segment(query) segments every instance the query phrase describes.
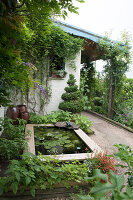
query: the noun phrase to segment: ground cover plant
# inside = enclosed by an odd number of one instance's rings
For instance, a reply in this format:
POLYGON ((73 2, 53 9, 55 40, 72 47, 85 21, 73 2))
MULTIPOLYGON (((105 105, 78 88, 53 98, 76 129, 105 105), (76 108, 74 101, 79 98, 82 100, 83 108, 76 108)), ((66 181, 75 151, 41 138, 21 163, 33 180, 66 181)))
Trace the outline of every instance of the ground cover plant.
POLYGON ((66 112, 62 110, 58 111, 53 111, 49 114, 45 115, 44 116, 33 113, 30 113, 30 123, 33 124, 39 124, 43 123, 46 124, 51 123, 55 123, 60 121, 64 122, 66 121, 70 122, 72 117, 72 113, 70 112, 66 112))
POLYGON ((92 134, 94 132, 91 129, 92 123, 87 117, 79 114, 74 114, 71 112, 60 110, 58 111, 52 111, 51 114, 48 114, 44 116, 38 115, 34 113, 30 113, 30 123, 33 124, 46 124, 60 122, 60 121, 65 122, 69 122, 73 121, 78 125, 79 125, 82 130, 88 134, 92 134))
POLYGON ((10 165, 8 166, 7 175, 6 177, 1 177, 0 180, 0 194, 4 193, 2 192, 6 192, 10 189, 12 190, 15 195, 20 188, 21 193, 22 191, 23 193, 25 189, 29 188, 32 195, 33 196, 35 196, 35 189, 37 188, 44 189, 49 188, 53 189, 52 188, 59 183, 63 184, 67 187, 69 187, 69 183, 70 181, 81 182, 87 174, 85 164, 81 164, 80 162, 76 161, 64 163, 60 163, 57 159, 47 158, 46 157, 44 162, 41 159, 34 155, 30 153, 26 153, 21 156, 21 160, 12 160, 10 165), (76 169, 75 167, 76 164, 76 169))
POLYGON ((23 153, 24 149, 28 148, 27 147, 27 142, 25 140, 25 131, 26 121, 22 119, 19 119, 19 125, 14 126, 12 123, 12 120, 8 118, 5 118, 3 121, 2 119, 0 124, 3 129, 4 129, 2 134, 0 138, 0 158, 1 162, 5 161, 6 160, 14 159, 19 157, 19 155, 23 153))
POLYGON ((82 130, 87 134, 93 134, 93 131, 91 129, 92 123, 93 122, 89 120, 88 117, 84 116, 85 115, 74 114, 73 117, 73 119, 77 125, 79 125, 82 130))

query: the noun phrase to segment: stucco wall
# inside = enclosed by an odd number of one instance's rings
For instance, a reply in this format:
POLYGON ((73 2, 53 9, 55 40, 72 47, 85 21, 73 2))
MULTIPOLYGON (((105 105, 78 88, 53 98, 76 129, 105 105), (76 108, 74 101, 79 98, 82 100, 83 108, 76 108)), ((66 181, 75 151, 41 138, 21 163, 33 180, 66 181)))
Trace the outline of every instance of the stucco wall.
POLYGON ((61 96, 65 91, 64 90, 64 89, 67 85, 68 77, 69 79, 69 74, 73 74, 75 76, 76 80, 76 83, 79 87, 80 81, 80 77, 81 61, 81 50, 77 55, 75 61, 76 66, 76 70, 72 69, 69 65, 69 62, 66 62, 65 66, 65 70, 67 73, 66 77, 62 79, 50 78, 49 81, 49 85, 51 88, 51 92, 52 92, 50 100, 48 104, 46 105, 45 110, 46 113, 51 113, 51 111, 58 110, 59 103, 62 101, 61 96))
MULTIPOLYGON (((81 65, 81 50, 76 56, 75 62, 76 68, 76 70, 72 69, 70 66, 70 62, 66 62, 65 65, 65 70, 67 73, 66 77, 64 78, 50 78, 49 76, 48 83, 48 87, 50 87, 51 95, 51 96, 48 101, 44 106, 41 106, 40 93, 39 87, 34 90, 31 89, 29 93, 24 96, 20 91, 17 95, 17 93, 15 90, 13 91, 12 102, 13 105, 18 105, 25 104, 30 112, 35 112, 39 114, 43 115, 51 113, 51 111, 58 110, 59 103, 62 101, 61 96, 65 91, 64 90, 64 89, 67 85, 68 77, 69 79, 69 74, 73 74, 75 76, 76 80, 76 83, 79 87, 80 81, 80 70, 82 66, 81 65)), ((46 77, 44 77, 44 84, 46 81, 46 77)), ((42 95, 43 100, 45 101, 45 97, 42 95)), ((0 111, 2 115, 3 117, 3 111, 4 110, 0 111)), ((46 68, 46 64, 45 62, 45 66, 46 68)), ((44 87, 45 89, 45 86, 44 87)), ((6 108, 5 109, 6 111, 6 108)))

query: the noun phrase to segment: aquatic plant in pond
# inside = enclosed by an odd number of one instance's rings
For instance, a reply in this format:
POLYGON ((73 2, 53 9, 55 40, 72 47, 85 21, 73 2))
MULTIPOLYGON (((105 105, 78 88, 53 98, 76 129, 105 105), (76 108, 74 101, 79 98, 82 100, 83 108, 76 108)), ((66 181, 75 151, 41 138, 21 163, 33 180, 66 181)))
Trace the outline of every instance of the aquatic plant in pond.
MULTIPOLYGON (((65 154, 82 153, 86 153, 86 151, 85 149, 89 147, 78 137, 74 131, 75 130, 71 130, 60 128, 42 127, 34 127, 35 141, 35 150, 37 155, 39 151, 41 153, 44 155, 54 154, 65 154)), ((91 150, 90 151, 91 153, 91 150)))

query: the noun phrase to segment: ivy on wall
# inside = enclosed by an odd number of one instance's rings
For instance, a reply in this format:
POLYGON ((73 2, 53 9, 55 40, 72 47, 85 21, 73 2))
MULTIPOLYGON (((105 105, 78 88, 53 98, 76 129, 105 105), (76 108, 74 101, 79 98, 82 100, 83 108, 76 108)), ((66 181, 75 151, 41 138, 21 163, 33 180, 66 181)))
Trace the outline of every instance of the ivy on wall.
MULTIPOLYGON (((69 60, 69 66, 75 69, 76 68, 74 59, 76 58, 76 54, 81 50, 83 42, 84 41, 80 39, 70 35, 63 30, 58 26, 52 25, 54 24, 47 26, 44 22, 44 29, 41 30, 41 32, 34 32, 34 31, 30 29, 29 24, 25 24, 23 32, 24 46, 22 54, 25 59, 26 63, 29 59, 37 68, 37 70, 34 74, 34 79, 38 80, 39 84, 44 86, 47 90, 47 94, 45 99, 42 94, 41 92, 40 95, 40 103, 41 101, 40 107, 42 111, 45 105, 48 101, 51 92, 48 85, 48 81, 50 73, 53 70, 58 70, 63 61, 64 63, 69 60)), ((32 98, 33 100, 33 95, 32 98)), ((35 102, 35 97, 34 100, 35 102)))
MULTIPOLYGON (((31 33, 29 38, 29 32, 30 30, 25 27, 25 34, 26 32, 25 40, 26 44, 25 49, 25 56, 30 55, 30 58, 36 62, 42 62, 45 57, 50 58, 50 65, 53 67, 55 67, 56 62, 57 62, 63 58, 64 60, 64 62, 68 60, 72 60, 71 61, 75 59, 75 55, 81 50, 83 42, 80 38, 76 38, 76 37, 70 35, 60 28, 59 26, 52 25, 47 27, 47 31, 41 31, 41 34, 39 31, 37 34, 33 32, 31 33), (28 49, 27 47, 28 45, 28 49)), ((44 29, 46 28, 44 23, 44 29)), ((74 67, 76 66, 71 66, 74 67)))

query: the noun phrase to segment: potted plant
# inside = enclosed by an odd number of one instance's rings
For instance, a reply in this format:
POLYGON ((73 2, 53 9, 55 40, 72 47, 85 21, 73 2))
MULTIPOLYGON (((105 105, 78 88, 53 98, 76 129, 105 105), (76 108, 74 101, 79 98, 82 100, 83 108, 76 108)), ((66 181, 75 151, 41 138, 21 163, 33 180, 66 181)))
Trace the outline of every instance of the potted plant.
POLYGON ((55 78, 64 78, 66 76, 67 72, 63 69, 59 70, 54 70, 52 73, 52 77, 55 78))

